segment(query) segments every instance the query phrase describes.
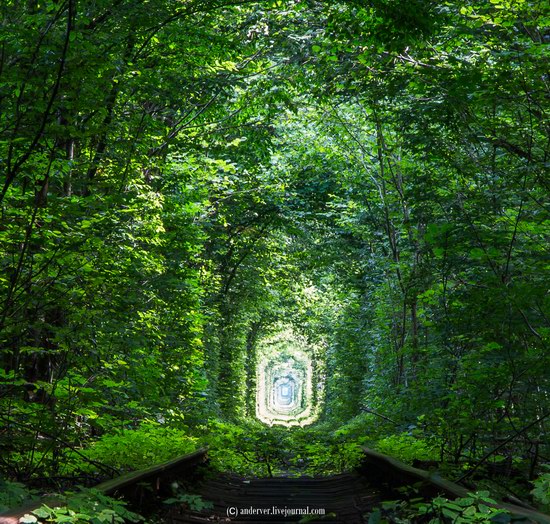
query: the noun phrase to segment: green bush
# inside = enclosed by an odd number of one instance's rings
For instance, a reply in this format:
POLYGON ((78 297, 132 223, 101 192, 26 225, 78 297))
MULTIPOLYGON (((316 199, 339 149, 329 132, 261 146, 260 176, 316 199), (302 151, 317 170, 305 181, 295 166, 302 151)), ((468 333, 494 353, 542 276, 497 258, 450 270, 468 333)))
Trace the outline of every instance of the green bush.
POLYGON ((247 422, 243 421, 237 425, 218 421, 212 421, 210 427, 209 441, 210 445, 209 456, 213 467, 220 471, 230 471, 243 475, 271 476, 275 475, 285 468, 286 453, 282 450, 292 448, 285 444, 287 437, 286 429, 278 428, 271 428, 259 422, 247 422))
POLYGON ((536 501, 540 506, 542 511, 549 512, 550 510, 550 472, 543 474, 537 479, 533 482, 534 488, 531 493, 536 501))
POLYGON ((410 464, 416 459, 425 461, 438 460, 438 451, 431 443, 424 439, 420 439, 404 433, 403 434, 390 436, 381 440, 375 445, 375 449, 380 452, 391 456, 410 464))
POLYGON ((221 471, 230 471, 243 475, 271 476, 283 473, 293 475, 305 474, 310 475, 322 475, 336 473, 352 469, 361 463, 363 453, 360 446, 361 442, 348 438, 345 433, 320 431, 316 428, 295 428, 269 427, 257 422, 241 422, 237 425, 217 421, 211 423, 209 440, 210 444, 209 457, 214 468, 221 471))
POLYGON ((185 493, 179 493, 174 496, 163 501, 164 503, 169 505, 174 504, 182 505, 189 508, 192 511, 200 512, 206 509, 212 509, 214 506, 212 502, 203 499, 200 495, 185 493))
POLYGON ((8 481, 0 477, 0 512, 16 507, 35 498, 35 491, 29 489, 22 483, 8 481))
POLYGON ((106 435, 86 449, 81 453, 88 459, 106 464, 115 468, 125 470, 142 469, 193 451, 199 447, 198 439, 185 434, 182 430, 162 425, 148 420, 137 429, 126 429, 114 434, 106 435))
POLYGON ((485 491, 474 493, 469 493, 467 497, 456 499, 452 501, 442 497, 437 497, 429 504, 421 505, 419 509, 419 514, 433 517, 429 522, 432 524, 454 523, 452 524, 489 523, 499 522, 508 522, 511 520, 509 515, 505 510, 493 507, 496 501, 489 497, 489 493, 485 491))
POLYGON ((424 522, 430 524, 474 524, 509 523, 512 519, 511 515, 503 509, 492 507, 497 502, 489 497, 489 493, 484 491, 469 493, 467 497, 452 500, 442 497, 437 497, 427 503, 420 498, 408 500, 397 500, 385 501, 369 515, 368 524, 386 524, 390 522, 401 523, 424 522))
POLYGON ((50 507, 45 504, 20 519, 20 524, 55 523, 78 524, 123 524, 127 522, 139 522, 145 520, 141 516, 128 510, 125 502, 109 497, 94 489, 84 489, 75 493, 67 493, 62 499, 64 505, 57 507, 50 507))
POLYGON ((305 446, 306 465, 304 469, 304 474, 317 475, 322 475, 333 474, 351 470, 358 466, 364 458, 364 454, 360 445, 355 442, 346 442, 340 439, 334 438, 328 438, 326 441, 313 443, 305 446))

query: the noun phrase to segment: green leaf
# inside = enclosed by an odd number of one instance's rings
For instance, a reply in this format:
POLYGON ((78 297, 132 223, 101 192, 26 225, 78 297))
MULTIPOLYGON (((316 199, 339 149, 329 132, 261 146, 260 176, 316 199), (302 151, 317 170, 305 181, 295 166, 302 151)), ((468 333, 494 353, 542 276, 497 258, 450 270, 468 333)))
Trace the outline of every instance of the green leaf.
POLYGON ((28 514, 25 514, 24 516, 19 519, 19 523, 24 524, 30 524, 38 522, 38 520, 36 516, 28 514))

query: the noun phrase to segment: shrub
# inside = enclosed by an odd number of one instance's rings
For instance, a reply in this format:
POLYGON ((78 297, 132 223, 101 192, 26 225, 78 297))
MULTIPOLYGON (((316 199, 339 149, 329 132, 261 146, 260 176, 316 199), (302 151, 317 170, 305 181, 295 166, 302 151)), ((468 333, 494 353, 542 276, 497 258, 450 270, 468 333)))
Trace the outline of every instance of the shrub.
POLYGON ((375 449, 382 453, 392 456, 407 463, 411 464, 415 459, 425 461, 437 460, 438 456, 437 449, 428 441, 424 439, 420 439, 404 433, 400 435, 395 435, 382 439, 376 444, 375 449))
POLYGON ((531 493, 536 501, 541 506, 541 510, 546 512, 550 511, 550 472, 543 474, 537 479, 533 482, 534 488, 531 493))
POLYGON ((0 477, 0 512, 16 507, 35 498, 35 492, 29 489, 22 483, 8 481, 0 477))
POLYGON ((75 493, 68 493, 63 498, 64 505, 60 507, 50 507, 45 504, 22 517, 19 522, 23 524, 52 523, 79 524, 123 524, 127 522, 139 522, 144 520, 142 516, 127 510, 125 502, 109 497, 94 489, 84 489, 75 493))
POLYGON ((106 435, 82 452, 88 459, 104 463, 116 468, 125 470, 146 468, 157 463, 163 462, 184 454, 192 452, 199 446, 198 440, 185 434, 182 430, 166 426, 148 420, 137 429, 126 429, 114 434, 106 435))

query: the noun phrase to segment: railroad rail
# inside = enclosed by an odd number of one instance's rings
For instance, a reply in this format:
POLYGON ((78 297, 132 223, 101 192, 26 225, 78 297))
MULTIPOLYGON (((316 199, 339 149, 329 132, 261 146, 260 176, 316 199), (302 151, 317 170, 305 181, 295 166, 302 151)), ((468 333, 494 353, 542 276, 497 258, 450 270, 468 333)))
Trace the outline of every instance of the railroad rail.
MULTIPOLYGON (((145 497, 150 498, 152 493, 161 494, 165 493, 170 494, 170 485, 175 481, 192 475, 198 466, 207 461, 207 448, 202 448, 192 453, 187 454, 149 468, 125 474, 98 484, 94 488, 106 495, 123 498, 131 503, 131 505, 137 507, 141 506, 145 497)), ((18 524, 21 517, 44 504, 53 505, 63 505, 58 498, 49 496, 29 503, 14 509, 0 513, 0 524, 18 524)))
MULTIPOLYGON (((353 472, 323 477, 296 477, 246 478, 231 474, 209 473, 208 468, 202 470, 198 466, 207 462, 207 448, 192 453, 144 470, 133 472, 99 484, 95 488, 107 495, 124 497, 137 512, 152 501, 171 496, 173 483, 177 482, 190 492, 201 496, 203 500, 211 502, 212 507, 205 511, 194 511, 182 503, 162 512, 162 521, 173 524, 193 524, 218 522, 251 524, 265 522, 297 522, 306 514, 319 516, 319 520, 308 520, 308 522, 336 522, 348 524, 362 524, 366 516, 384 500, 394 500, 399 487, 414 485, 418 495, 428 500, 439 495, 452 499, 466 496, 469 492, 466 488, 442 478, 437 474, 407 465, 395 459, 364 447, 364 460, 360 468, 353 472)), ((525 506, 501 502, 497 506, 512 513, 515 521, 550 524, 550 517, 525 506)), ((55 504, 55 499, 49 498, 0 514, 0 524, 18 524, 21 517, 44 503, 55 504)))

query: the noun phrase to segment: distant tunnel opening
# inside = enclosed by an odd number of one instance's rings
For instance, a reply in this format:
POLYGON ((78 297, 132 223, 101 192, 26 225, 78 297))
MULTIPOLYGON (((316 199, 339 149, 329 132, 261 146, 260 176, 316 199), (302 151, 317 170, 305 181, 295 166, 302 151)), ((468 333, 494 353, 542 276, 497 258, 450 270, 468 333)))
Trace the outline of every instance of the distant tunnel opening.
POLYGON ((322 373, 314 358, 314 348, 308 344, 306 339, 296 334, 290 329, 286 329, 274 336, 265 340, 260 344, 257 371, 256 415, 259 420, 269 425, 300 426, 309 425, 317 419, 322 395, 322 373))

